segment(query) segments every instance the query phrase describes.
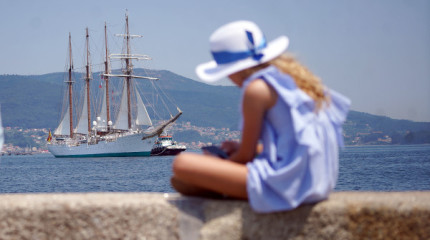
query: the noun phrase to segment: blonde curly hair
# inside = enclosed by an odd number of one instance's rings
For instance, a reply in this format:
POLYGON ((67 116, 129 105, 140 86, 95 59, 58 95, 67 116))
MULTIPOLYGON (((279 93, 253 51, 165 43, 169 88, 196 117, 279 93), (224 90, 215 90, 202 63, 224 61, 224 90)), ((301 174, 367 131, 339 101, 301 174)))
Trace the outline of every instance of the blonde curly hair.
POLYGON ((330 100, 329 96, 324 92, 325 88, 320 79, 311 72, 304 66, 295 59, 292 55, 287 54, 283 54, 278 57, 266 63, 261 64, 254 67, 243 70, 240 74, 244 77, 247 77, 258 71, 267 67, 270 65, 274 65, 276 67, 281 71, 291 76, 294 80, 297 86, 314 100, 316 104, 315 110, 317 111, 321 109, 325 105, 329 104, 330 100))

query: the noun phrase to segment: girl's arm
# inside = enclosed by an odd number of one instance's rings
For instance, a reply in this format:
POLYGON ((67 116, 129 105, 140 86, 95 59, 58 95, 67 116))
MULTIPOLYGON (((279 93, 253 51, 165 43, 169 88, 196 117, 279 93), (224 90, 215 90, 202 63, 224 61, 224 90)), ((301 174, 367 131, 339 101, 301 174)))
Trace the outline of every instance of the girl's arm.
POLYGON ((241 143, 238 151, 231 156, 230 159, 235 162, 246 163, 252 160, 256 154, 256 150, 265 114, 267 110, 274 106, 277 100, 277 94, 263 79, 257 79, 250 83, 245 90, 244 94, 242 110, 244 124, 241 143))
POLYGON ((226 152, 228 156, 230 156, 236 152, 237 152, 240 146, 240 143, 236 141, 228 140, 221 143, 221 149, 226 152))
MULTIPOLYGON (((221 147, 222 150, 229 156, 233 155, 235 153, 239 150, 240 144, 238 141, 227 140, 227 141, 222 142, 221 147)), ((256 147, 256 151, 255 152, 257 155, 263 151, 263 145, 260 143, 258 143, 256 147)))

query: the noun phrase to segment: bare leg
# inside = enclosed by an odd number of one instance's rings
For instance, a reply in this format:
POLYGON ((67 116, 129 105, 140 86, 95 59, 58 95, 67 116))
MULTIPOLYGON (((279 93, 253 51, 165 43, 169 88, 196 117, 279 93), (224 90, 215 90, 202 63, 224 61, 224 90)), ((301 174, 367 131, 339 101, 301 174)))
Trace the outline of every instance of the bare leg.
POLYGON ((173 165, 173 169, 174 175, 172 179, 173 187, 181 193, 191 195, 197 195, 210 191, 218 193, 222 195, 226 195, 230 197, 242 199, 247 199, 246 183, 247 173, 246 165, 224 160, 213 156, 189 153, 182 153, 175 158, 173 165))
POLYGON ((194 196, 209 198, 220 199, 226 198, 227 197, 219 193, 199 187, 193 185, 187 184, 181 181, 174 177, 171 178, 171 183, 174 189, 176 190, 183 195, 194 196))

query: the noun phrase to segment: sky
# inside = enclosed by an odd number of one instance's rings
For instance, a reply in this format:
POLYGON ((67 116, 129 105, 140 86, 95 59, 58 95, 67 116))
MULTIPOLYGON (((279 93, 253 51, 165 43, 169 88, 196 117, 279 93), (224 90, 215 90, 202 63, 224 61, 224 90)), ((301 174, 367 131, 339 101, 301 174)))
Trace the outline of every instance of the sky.
MULTIPOLYGON (((134 50, 152 57, 152 61, 135 63, 135 67, 143 67, 170 71, 198 81, 194 70, 196 65, 211 60, 208 39, 212 32, 221 25, 237 20, 253 20, 263 31, 268 41, 282 35, 289 36, 290 42, 288 50, 313 72, 321 78, 324 84, 350 98, 353 110, 400 119, 430 122, 430 1, 426 0, 284 0, 219 0, 215 1, 193 0, 161 0, 157 1, 137 0, 69 0, 0 0, 0 74, 36 75, 64 71, 66 65, 68 36, 71 32, 73 54, 75 69, 84 64, 85 27, 89 27, 91 56, 93 64, 102 63, 103 35, 104 22, 108 23, 109 47, 111 52, 121 48, 122 39, 114 38, 114 34, 123 32, 126 8, 129 16, 131 33, 145 36, 132 42, 134 50)), ((228 80, 224 79, 217 84, 228 84, 228 80)))

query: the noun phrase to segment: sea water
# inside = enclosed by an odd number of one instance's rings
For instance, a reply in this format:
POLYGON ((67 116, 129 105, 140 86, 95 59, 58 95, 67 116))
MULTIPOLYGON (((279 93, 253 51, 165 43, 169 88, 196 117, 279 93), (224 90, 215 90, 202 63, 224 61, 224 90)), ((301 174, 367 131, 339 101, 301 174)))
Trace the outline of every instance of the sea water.
MULTIPOLYGON (((64 192, 175 192, 170 185, 170 178, 172 174, 171 166, 173 160, 173 156, 155 157, 103 158, 55 158, 49 154, 40 154, 36 155, 16 156, 0 156, 0 193, 41 193, 64 192)), ((430 145, 402 145, 400 146, 374 146, 346 147, 340 153, 339 176, 335 191, 405 191, 430 190, 430 145)))
POLYGON ((339 177, 336 190, 341 191, 352 191, 356 190, 363 191, 405 191, 430 190, 430 145, 390 145, 388 146, 373 146, 347 147, 341 151, 340 155, 339 172, 339 177))

